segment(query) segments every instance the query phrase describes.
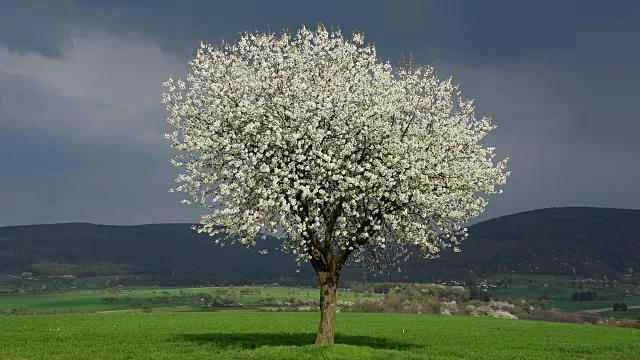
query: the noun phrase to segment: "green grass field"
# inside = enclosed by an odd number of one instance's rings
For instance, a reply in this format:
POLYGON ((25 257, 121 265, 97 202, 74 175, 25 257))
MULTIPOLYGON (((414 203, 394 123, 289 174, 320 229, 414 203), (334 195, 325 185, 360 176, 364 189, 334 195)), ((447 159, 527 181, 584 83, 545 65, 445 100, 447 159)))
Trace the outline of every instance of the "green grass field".
POLYGON ((530 275, 510 274, 508 275, 498 275, 485 278, 482 280, 493 281, 510 279, 512 282, 511 288, 495 290, 496 295, 515 298, 536 299, 543 296, 552 301, 559 308, 568 311, 584 310, 605 308, 613 306, 614 302, 625 302, 628 306, 636 305, 640 305, 640 296, 625 297, 622 293, 626 290, 632 291, 634 286, 630 284, 619 284, 605 288, 595 286, 582 288, 571 281, 576 279, 575 277, 565 276, 539 275, 530 275), (605 297, 607 300, 585 301, 572 301, 571 297, 574 292, 588 291, 586 290, 596 291, 599 297, 605 297))
MULTIPOLYGON (((256 286, 258 287, 190 288, 179 289, 171 288, 143 289, 123 289, 119 292, 110 292, 106 290, 83 290, 60 293, 53 293, 33 294, 25 293, 0 295, 0 309, 7 313, 14 308, 27 308, 26 312, 39 314, 55 312, 82 311, 100 311, 138 309, 145 307, 156 308, 161 307, 186 306, 199 310, 203 303, 200 298, 191 296, 181 297, 180 290, 185 294, 192 294, 205 293, 222 300, 229 299, 243 304, 247 310, 256 309, 263 307, 275 306, 260 300, 270 298, 277 303, 292 299, 300 300, 319 299, 319 290, 312 288, 278 287, 256 286), (111 299, 107 303, 102 299, 111 299)), ((366 296, 373 297, 379 297, 383 295, 375 294, 365 295, 360 293, 350 292, 339 292, 338 300, 353 302, 361 300, 366 296)))
POLYGON ((8 360, 27 359, 342 359, 553 359, 640 359, 640 330, 584 325, 487 318, 427 315, 346 313, 338 314, 336 345, 318 347, 313 345, 319 313, 209 312, 204 313, 96 314, 40 316, 0 317, 0 358, 8 360))
MULTIPOLYGON (((579 302, 562 300, 554 301, 555 305, 562 309, 567 310, 584 310, 606 308, 612 308, 615 301, 611 300, 607 300, 587 301, 579 302)), ((640 305, 640 297, 630 297, 619 302, 625 302, 629 306, 640 305)))
POLYGON ((608 318, 613 317, 617 319, 630 319, 635 320, 640 319, 640 309, 631 309, 627 311, 618 311, 614 312, 614 311, 599 313, 598 315, 603 316, 601 317, 608 318))

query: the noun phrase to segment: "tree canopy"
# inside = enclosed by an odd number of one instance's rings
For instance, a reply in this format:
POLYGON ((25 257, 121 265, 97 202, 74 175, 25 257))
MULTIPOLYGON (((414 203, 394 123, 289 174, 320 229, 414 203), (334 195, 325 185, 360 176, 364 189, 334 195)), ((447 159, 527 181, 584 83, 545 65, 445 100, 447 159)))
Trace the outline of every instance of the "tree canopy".
POLYGON ((315 251, 329 250, 365 261, 371 253, 388 254, 377 250, 391 248, 404 256, 408 246, 417 245, 422 256, 432 256, 442 249, 459 243, 467 233, 459 226, 484 210, 487 200, 478 194, 494 194, 494 184, 504 184, 506 159, 493 165, 493 149, 477 143, 494 127, 490 118, 475 119, 473 100, 463 100, 450 78, 440 82, 430 66, 417 67, 410 63, 394 70, 390 64, 378 61, 373 45, 364 45, 363 34, 355 34, 350 41, 320 25, 315 32, 303 27, 291 40, 290 35, 246 33, 236 44, 223 43, 219 46, 201 44, 186 83, 178 79, 176 88, 172 79, 165 83, 169 91, 163 95, 175 131, 169 135, 175 149, 184 151, 172 161, 186 171, 176 179, 183 184, 174 189, 190 194, 185 203, 198 202, 211 212, 202 217, 200 231, 212 233, 226 232, 232 241, 254 246, 257 233, 287 236, 281 248, 293 250, 301 261, 319 255, 315 251))

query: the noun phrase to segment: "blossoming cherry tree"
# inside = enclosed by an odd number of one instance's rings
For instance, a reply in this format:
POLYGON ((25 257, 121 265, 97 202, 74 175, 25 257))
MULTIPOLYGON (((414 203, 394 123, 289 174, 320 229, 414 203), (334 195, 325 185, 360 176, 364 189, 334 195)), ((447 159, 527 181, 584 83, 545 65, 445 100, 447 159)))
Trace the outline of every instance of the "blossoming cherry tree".
POLYGON ((321 315, 316 344, 334 343, 337 284, 344 267, 351 262, 361 263, 369 270, 385 271, 414 253, 425 258, 435 257, 441 250, 452 247, 456 250, 468 232, 460 226, 482 212, 487 204, 486 196, 500 191, 494 188, 507 180, 506 159, 494 163, 494 148, 479 143, 493 127, 489 117, 475 118, 473 100, 463 100, 450 79, 439 81, 432 67, 405 64, 396 68, 377 59, 375 46, 364 44, 364 35, 357 33, 347 40, 339 31, 329 31, 320 24, 315 31, 302 27, 296 34, 246 33, 234 44, 223 42, 218 46, 201 44, 185 81, 170 79, 163 84, 169 89, 162 96, 174 131, 167 136, 178 153, 171 162, 185 171, 175 180, 180 184, 173 190, 189 194, 184 203, 198 203, 207 209, 196 231, 212 234, 225 234, 218 241, 254 246, 270 235, 280 238, 279 249, 295 253, 298 262, 309 262, 319 277, 321 315))

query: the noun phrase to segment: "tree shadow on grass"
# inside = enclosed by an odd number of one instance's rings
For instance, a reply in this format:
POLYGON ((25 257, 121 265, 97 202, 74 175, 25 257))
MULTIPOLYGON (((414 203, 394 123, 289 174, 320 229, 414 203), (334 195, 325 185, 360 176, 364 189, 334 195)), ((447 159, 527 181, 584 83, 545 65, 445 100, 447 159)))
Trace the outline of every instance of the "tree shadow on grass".
MULTIPOLYGON (((205 334, 181 334, 176 337, 178 341, 185 341, 192 342, 203 345, 213 345, 217 347, 226 348, 254 349, 265 346, 303 346, 315 344, 316 333, 208 333, 205 334)), ((412 343, 391 340, 387 338, 366 336, 358 336, 335 334, 335 343, 340 344, 369 347, 379 349, 387 349, 404 350, 424 347, 424 345, 412 343)))

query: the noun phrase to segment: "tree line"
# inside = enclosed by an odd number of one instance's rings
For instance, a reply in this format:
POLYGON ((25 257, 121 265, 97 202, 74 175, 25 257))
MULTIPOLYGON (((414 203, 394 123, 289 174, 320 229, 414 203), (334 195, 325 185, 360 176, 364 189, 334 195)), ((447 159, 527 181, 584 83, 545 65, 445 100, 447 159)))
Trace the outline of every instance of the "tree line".
POLYGON ((574 292, 572 295, 572 301, 593 301, 598 299, 598 294, 594 291, 588 291, 584 292, 574 292))

